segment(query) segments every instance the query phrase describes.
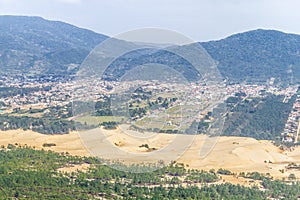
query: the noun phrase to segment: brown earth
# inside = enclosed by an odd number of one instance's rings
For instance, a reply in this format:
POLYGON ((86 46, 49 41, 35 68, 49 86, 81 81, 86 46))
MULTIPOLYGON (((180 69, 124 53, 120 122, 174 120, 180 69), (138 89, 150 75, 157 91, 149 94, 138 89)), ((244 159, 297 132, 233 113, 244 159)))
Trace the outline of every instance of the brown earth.
MULTIPOLYGON (((80 133, 74 132, 64 135, 45 135, 29 131, 18 130, 8 131, 0 131, 0 145, 14 144, 31 146, 39 149, 52 150, 58 152, 67 152, 72 155, 85 156, 100 156, 104 158, 120 160, 126 163, 142 162, 143 163, 162 160, 166 161, 177 160, 177 162, 183 163, 189 168, 201 169, 208 170, 213 168, 217 170, 218 168, 228 169, 235 173, 256 171, 265 174, 269 173, 275 178, 281 179, 288 177, 289 174, 294 173, 296 177, 300 177, 300 170, 286 171, 285 167, 290 163, 300 164, 300 147, 296 147, 293 151, 282 151, 270 142, 263 140, 259 141, 252 138, 236 137, 225 137, 213 138, 202 135, 193 136, 189 135, 156 134, 148 133, 143 133, 137 137, 133 137, 134 132, 127 132, 126 126, 113 130, 108 130, 98 129, 88 132, 80 133), (47 147, 43 147, 43 143, 53 143, 57 146, 47 147), (147 144, 148 148, 141 145, 147 144), (280 172, 284 168, 284 173, 280 172)), ((241 178, 226 178, 225 180, 229 182, 240 183, 241 178)))

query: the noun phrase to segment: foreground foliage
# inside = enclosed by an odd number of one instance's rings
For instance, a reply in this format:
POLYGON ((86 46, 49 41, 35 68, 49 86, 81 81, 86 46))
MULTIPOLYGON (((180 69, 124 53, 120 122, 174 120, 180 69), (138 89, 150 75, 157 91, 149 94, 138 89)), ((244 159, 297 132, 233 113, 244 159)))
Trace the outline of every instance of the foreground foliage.
POLYGON ((182 164, 172 164, 148 173, 131 173, 130 171, 133 167, 126 169, 130 172, 119 171, 110 167, 103 165, 101 160, 93 158, 70 156, 67 154, 60 154, 49 151, 39 150, 34 150, 28 147, 18 147, 9 144, 7 148, 2 147, 0 151, 0 198, 5 199, 9 198, 28 199, 94 199, 102 197, 110 199, 265 199, 268 197, 288 199, 296 199, 300 192, 300 186, 297 182, 290 185, 280 181, 274 181, 268 178, 264 177, 261 183, 266 191, 261 191, 257 187, 249 188, 238 185, 226 184, 214 184, 212 183, 222 182, 220 175, 213 170, 208 172, 195 170, 186 170, 182 164), (67 172, 62 172, 58 169, 63 167, 80 165, 84 163, 89 164, 91 168, 85 172, 79 171, 67 172))

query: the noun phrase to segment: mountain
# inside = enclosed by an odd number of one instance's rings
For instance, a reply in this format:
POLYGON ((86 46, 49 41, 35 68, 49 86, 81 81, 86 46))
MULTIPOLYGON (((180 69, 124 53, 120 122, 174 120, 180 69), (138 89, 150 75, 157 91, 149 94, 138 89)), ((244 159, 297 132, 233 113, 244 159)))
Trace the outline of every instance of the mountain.
POLYGON ((0 16, 0 72, 19 73, 65 73, 74 71, 78 66, 95 46, 108 37, 88 30, 79 28, 69 24, 57 21, 52 21, 46 20, 40 17, 16 16, 0 16))
MULTIPOLYGON (((250 82, 265 82, 271 78, 274 77, 277 82, 288 84, 298 82, 300 81, 300 35, 289 34, 273 30, 265 30, 260 29, 237 34, 221 40, 199 43, 216 62, 219 70, 224 77, 234 82, 241 82, 245 81, 250 82)), ((197 75, 195 70, 191 70, 192 66, 177 55, 171 55, 165 51, 156 51, 158 52, 141 54, 143 56, 135 57, 122 57, 113 62, 112 64, 115 70, 110 71, 111 76, 119 77, 134 66, 141 65, 148 63, 156 63, 170 66, 170 67, 179 71, 187 78, 190 80, 197 80, 197 75)), ((177 48, 184 48, 185 46, 174 47, 177 48)))
POLYGON ((224 77, 237 81, 265 81, 271 77, 275 77, 280 81, 299 81, 300 77, 300 35, 288 34, 273 30, 265 30, 259 29, 252 31, 236 34, 224 39, 217 41, 213 41, 202 43, 201 44, 211 56, 215 60, 218 62, 218 67, 224 77))
MULTIPOLYGON (((0 16, 0 72, 15 73, 34 73, 47 74, 51 73, 60 74, 73 74, 78 70, 79 66, 92 49, 108 37, 88 30, 79 28, 63 22, 46 20, 40 17, 14 16, 0 16)), ((300 80, 300 35, 289 34, 274 30, 265 30, 260 29, 237 34, 220 40, 200 43, 213 59, 218 62, 218 67, 222 75, 228 79, 234 81, 245 81, 264 82, 273 77, 280 82, 295 82, 300 80)), ((155 51, 151 53, 147 50, 142 50, 139 52, 132 52, 114 61, 111 66, 115 67, 115 70, 109 69, 106 73, 108 77, 117 78, 121 76, 133 67, 153 62, 164 65, 169 65, 179 71, 192 80, 197 78, 191 65, 178 56, 165 51, 155 51)))
MULTIPOLYGON (((186 80, 195 81, 199 80, 201 78, 201 74, 194 67, 194 66, 185 59, 175 53, 174 54, 175 50, 167 49, 162 49, 156 50, 145 48, 141 48, 130 52, 121 56, 113 61, 108 67, 105 72, 103 77, 110 80, 122 79, 123 75, 124 75, 131 70, 136 67, 144 66, 143 72, 138 73, 138 76, 134 73, 130 75, 132 79, 137 78, 142 80, 146 80, 153 75, 152 79, 165 80, 172 77, 173 78, 177 77, 176 72, 180 73, 180 75, 186 79, 186 80), (151 71, 147 71, 147 66, 151 67, 151 71), (169 68, 173 70, 168 70, 169 68), (177 72, 172 71, 175 70, 177 72)), ((179 48, 185 48, 183 47, 173 47, 174 49, 179 48)), ((212 61, 211 65, 207 64, 205 66, 212 66, 212 61)), ((210 62, 206 60, 205 62, 210 62)))

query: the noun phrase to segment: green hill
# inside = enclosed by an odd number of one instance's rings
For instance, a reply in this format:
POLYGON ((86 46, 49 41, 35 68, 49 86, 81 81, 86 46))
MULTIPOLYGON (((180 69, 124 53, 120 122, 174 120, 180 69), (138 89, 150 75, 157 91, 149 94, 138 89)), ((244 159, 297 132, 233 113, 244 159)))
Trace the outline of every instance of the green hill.
MULTIPOLYGON (((107 38, 107 36, 103 35, 62 22, 56 21, 51 21, 38 17, 14 16, 0 16, 0 71, 8 73, 30 73, 47 74, 51 73, 62 74, 75 74, 83 60, 95 46, 107 38)), ((218 67, 223 76, 234 81, 260 81, 264 82, 270 78, 275 77, 276 81, 283 82, 299 81, 300 75, 300 36, 298 35, 285 33, 274 30, 264 30, 260 29, 237 34, 221 40, 200 43, 204 48, 218 64, 218 67)), ((116 67, 116 70, 110 69, 105 74, 111 78, 117 78, 133 67, 152 62, 169 66, 175 69, 177 69, 192 80, 199 77, 186 61, 163 50, 150 52, 144 49, 140 53, 134 52, 130 53, 114 61, 110 67, 116 67)))
POLYGON ((57 21, 52 21, 46 20, 40 17, 14 16, 0 16, 0 72, 19 73, 53 73, 70 72, 75 69, 83 60, 87 56, 91 49, 104 40, 106 36, 87 30, 79 28, 69 24, 57 21))
POLYGON ((224 76, 232 80, 238 81, 242 81, 246 80, 251 81, 265 81, 271 77, 275 77, 282 81, 290 81, 292 75, 295 81, 300 78, 300 35, 288 34, 273 30, 264 30, 260 29, 242 33, 240 33, 218 41, 213 41, 202 43, 201 44, 213 58, 219 63, 218 65, 219 69, 224 76))

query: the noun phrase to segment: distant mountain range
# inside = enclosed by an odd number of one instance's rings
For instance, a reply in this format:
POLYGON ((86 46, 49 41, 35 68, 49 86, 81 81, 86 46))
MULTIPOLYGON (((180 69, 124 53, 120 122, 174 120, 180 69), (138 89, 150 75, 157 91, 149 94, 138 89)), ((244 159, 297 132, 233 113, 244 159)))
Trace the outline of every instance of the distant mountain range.
MULTIPOLYGON (((45 20, 39 17, 11 16, 0 16, 0 72, 5 73, 13 73, 72 74, 76 72, 79 66, 92 49, 108 37, 103 35, 62 22, 45 20)), ((300 80, 300 35, 288 34, 273 30, 259 30, 252 31, 236 34, 221 40, 200 43, 211 56, 218 63, 218 67, 223 76, 232 81, 265 81, 273 77, 278 81, 293 82, 300 80)), ((155 51, 155 55, 150 55, 142 61, 138 61, 130 58, 131 62, 141 64, 151 61, 151 57, 156 56, 155 60, 162 62, 169 55, 164 51, 159 59, 159 53, 155 51)), ((178 58, 180 69, 184 71, 184 62, 178 58)), ((127 60, 118 63, 114 62, 115 65, 120 67, 127 60)), ((172 61, 172 65, 176 66, 176 57, 172 61)), ((191 74, 192 70, 187 66, 189 70, 186 74, 191 74)), ((127 70, 131 63, 127 63, 127 70)))
POLYGON ((300 79, 300 35, 288 34, 273 30, 264 30, 260 29, 242 33, 236 34, 224 39, 217 41, 213 41, 202 43, 201 44, 214 59, 219 62, 218 66, 223 76, 227 77, 234 80, 264 81, 270 77, 274 77, 281 81, 296 81, 300 79))
POLYGON ((21 73, 63 73, 75 71, 78 66, 88 54, 95 46, 108 37, 88 30, 79 28, 69 24, 57 21, 52 21, 46 20, 40 17, 10 16, 0 16, 0 72, 21 73))

